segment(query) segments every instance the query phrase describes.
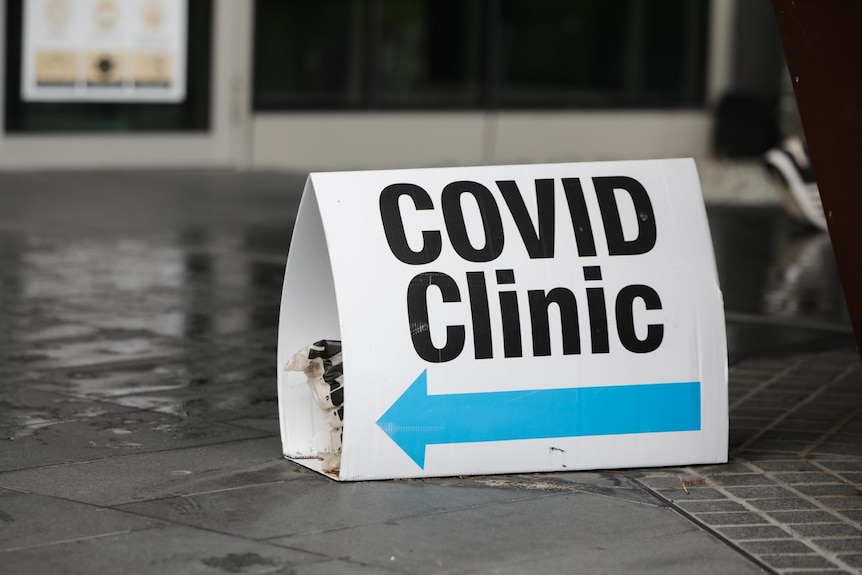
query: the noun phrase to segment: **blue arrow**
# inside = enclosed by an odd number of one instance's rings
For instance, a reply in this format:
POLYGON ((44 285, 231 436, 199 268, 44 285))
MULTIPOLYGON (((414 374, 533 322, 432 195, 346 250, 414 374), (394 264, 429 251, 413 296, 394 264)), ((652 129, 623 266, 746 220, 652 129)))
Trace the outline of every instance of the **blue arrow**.
POLYGON ((427 369, 423 371, 376 423, 420 468, 424 469, 426 445, 551 438, 700 430, 701 425, 700 382, 690 382, 472 393, 440 395, 429 395, 427 389, 427 369))

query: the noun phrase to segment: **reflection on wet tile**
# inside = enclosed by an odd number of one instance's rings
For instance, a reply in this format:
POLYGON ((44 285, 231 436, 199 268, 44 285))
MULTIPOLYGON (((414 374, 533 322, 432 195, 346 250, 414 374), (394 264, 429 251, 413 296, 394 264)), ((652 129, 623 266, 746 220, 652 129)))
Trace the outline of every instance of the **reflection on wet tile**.
POLYGON ((0 440, 10 442, 33 436, 44 429, 73 422, 87 422, 94 418, 128 410, 115 405, 78 399, 31 389, 24 387, 7 387, 0 399, 0 440))
POLYGON ((221 421, 239 418, 254 418, 278 415, 277 390, 271 378, 256 381, 249 381, 242 385, 231 384, 218 386, 209 386, 203 395, 199 389, 189 388, 127 395, 113 398, 114 403, 133 408, 142 409, 184 417, 205 417, 212 420, 221 421))
POLYGON ((792 224, 780 209, 773 207, 750 207, 722 205, 708 206, 708 215, 725 307, 729 311, 806 320, 815 320, 834 325, 849 325, 849 319, 828 234, 803 230, 792 224))
POLYGON ((32 330, 19 334, 18 341, 25 343, 36 343, 44 341, 61 340, 84 338, 95 336, 99 330, 91 326, 76 324, 68 324, 57 323, 39 326, 32 330))
POLYGON ((52 464, 84 461, 130 454, 208 444, 262 436, 266 433, 247 428, 222 424, 212 420, 196 418, 181 418, 159 413, 132 410, 126 407, 103 403, 64 398, 55 395, 12 387, 12 398, 5 392, 3 401, 2 454, 0 461, 0 471, 29 468, 52 464))
POLYGON ((86 340, 39 342, 8 351, 0 357, 2 364, 0 371, 20 370, 49 369, 61 367, 87 366, 126 361, 149 359, 171 355, 175 348, 166 341, 160 341, 154 338, 132 337, 120 339, 98 339, 90 338, 86 340))
POLYGON ((161 522, 113 510, 99 508, 78 502, 39 495, 4 490, 0 490, 0 524, 4 525, 0 530, 0 552, 37 546, 43 546, 76 539, 84 539, 161 526, 161 522))
POLYGON ((234 573, 257 574, 282 572, 291 573, 296 566, 324 560, 320 555, 255 542, 241 537, 233 537, 186 527, 174 525, 114 534, 107 536, 7 552, 2 555, 4 568, 10 573, 62 573, 66 575, 84 575, 119 572, 132 572, 142 575, 163 575, 167 573, 234 573))
POLYGON ((815 317, 837 319, 847 319, 846 307, 837 277, 837 270, 829 234, 817 233, 808 233, 788 237, 782 245, 775 263, 769 268, 770 276, 764 296, 764 313, 784 316, 815 317))
POLYGON ((747 357, 760 354, 779 353, 793 353, 831 349, 841 346, 855 346, 852 332, 802 326, 785 323, 771 323, 742 318, 743 319, 729 319, 726 323, 729 362, 733 364, 747 357))
POLYGON ((92 366, 26 374, 28 385, 42 389, 56 391, 71 395, 98 399, 137 393, 162 391, 186 387, 195 385, 198 377, 194 370, 194 364, 181 363, 171 360, 126 365, 92 366))
POLYGON ((274 416, 253 418, 243 418, 232 420, 228 420, 231 424, 267 432, 277 436, 280 431, 280 424, 277 412, 274 416))
MULTIPOLYGON (((435 515, 443 512, 546 497, 548 493, 540 490, 504 489, 466 483, 462 485, 437 484, 428 482, 389 482, 383 492, 375 482, 338 484, 316 474, 307 474, 284 482, 231 490, 137 503, 117 507, 147 516, 171 521, 180 518, 186 524, 259 539, 302 533, 314 533, 395 521, 411 517, 435 515)), ((573 487, 558 492, 577 496, 573 487)))
POLYGON ((80 397, 104 399, 139 394, 165 394, 170 398, 175 390, 180 390, 176 402, 212 395, 229 394, 231 390, 250 400, 274 393, 275 372, 274 343, 262 341, 257 333, 233 339, 225 335, 214 341, 173 343, 171 357, 144 358, 138 361, 94 364, 42 370, 29 367, 16 375, 16 381, 23 385, 80 397))
POLYGON ((281 457, 280 440, 276 436, 150 453, 134 454, 122 457, 4 473, 0 479, 1 486, 99 505, 111 506, 139 501, 156 500, 170 497, 225 490, 290 480, 306 476, 310 473, 298 465, 288 462, 281 457))
POLYGON ((612 498, 579 493, 556 495, 481 506, 472 509, 421 515, 320 533, 302 533, 274 540, 289 547, 341 557, 381 568, 394 568, 407 573, 477 572, 482 573, 552 573, 583 572, 689 574, 695 561, 703 572, 760 573, 759 569, 730 548, 716 549, 711 546, 711 535, 695 529, 681 528, 668 508, 645 506, 612 498), (495 536, 493 532, 514 521, 518 524, 517 535, 495 536), (585 517, 601 518, 585 523, 585 517), (483 549, 480 557, 475 550, 483 549))

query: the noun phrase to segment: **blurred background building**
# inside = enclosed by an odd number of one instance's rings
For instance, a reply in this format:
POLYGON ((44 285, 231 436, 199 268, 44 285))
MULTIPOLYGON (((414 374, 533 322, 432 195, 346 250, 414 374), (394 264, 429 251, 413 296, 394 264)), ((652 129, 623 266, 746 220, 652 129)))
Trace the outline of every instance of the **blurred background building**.
POLYGON ((786 86, 783 58, 770 1, 762 0, 343 0, 7 0, 1 3, 0 83, 0 169, 148 167, 221 167, 310 170, 668 157, 755 156, 766 150, 792 122, 793 99, 786 86), (175 29, 159 28, 171 20, 175 29))

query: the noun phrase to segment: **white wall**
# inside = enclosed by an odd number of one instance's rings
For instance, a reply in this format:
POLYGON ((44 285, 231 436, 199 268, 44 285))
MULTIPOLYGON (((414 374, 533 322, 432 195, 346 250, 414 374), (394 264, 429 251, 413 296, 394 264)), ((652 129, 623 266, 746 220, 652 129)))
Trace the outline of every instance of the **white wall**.
POLYGON ((252 166, 258 168, 325 170, 544 162, 672 157, 708 156, 711 131, 710 114, 705 111, 648 111, 614 112, 527 112, 401 113, 397 112, 329 113, 271 113, 254 115, 252 122, 252 166))

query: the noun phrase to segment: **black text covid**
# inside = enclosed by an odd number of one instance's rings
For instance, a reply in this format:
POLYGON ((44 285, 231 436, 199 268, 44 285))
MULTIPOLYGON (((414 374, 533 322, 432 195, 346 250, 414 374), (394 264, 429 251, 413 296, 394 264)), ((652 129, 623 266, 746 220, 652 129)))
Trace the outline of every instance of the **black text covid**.
POLYGON ((648 311, 663 309, 660 296, 651 286, 634 282, 608 294, 603 286, 601 266, 589 259, 597 255, 594 223, 602 225, 608 256, 635 256, 648 253, 656 245, 657 229, 653 207, 646 189, 638 180, 625 176, 591 177, 599 217, 590 217, 581 178, 536 179, 534 185, 536 211, 532 215, 515 180, 495 181, 501 203, 488 187, 476 181, 454 181, 442 187, 437 205, 424 187, 410 183, 395 183, 385 187, 378 198, 383 231, 392 254, 402 263, 422 269, 405 286, 407 313, 412 342, 417 355, 428 362, 447 362, 459 357, 471 343, 473 357, 478 360, 501 357, 551 356, 551 306, 558 309, 562 355, 611 353, 613 338, 628 352, 642 354, 657 350, 664 337, 664 325, 644 320, 636 326, 635 307, 639 306, 648 311), (432 268, 447 241, 459 258, 478 264, 493 262, 502 254, 507 241, 520 241, 530 259, 553 259, 555 255, 557 186, 561 186, 568 212, 584 282, 578 287, 551 286, 546 289, 518 290, 517 268, 488 269, 488 265, 456 276, 432 268), (448 305, 464 305, 464 317, 471 325, 472 343, 467 341, 468 330, 465 324, 438 325, 429 312, 429 293, 436 289, 434 297, 448 305), (409 245, 405 221, 406 210, 439 210, 442 214, 442 229, 410 230, 414 246, 409 245), (634 208, 637 230, 625 233, 617 194, 626 194, 634 208), (481 229, 469 232, 464 206, 472 201, 481 220, 481 229), (518 239, 505 237, 503 217, 512 219, 518 232, 518 239), (524 350, 521 336, 525 328, 531 331, 532 350, 524 350), (431 325, 445 332, 445 341, 432 342, 431 325), (520 298, 526 298, 529 320, 522 322, 520 298), (589 341, 581 341, 581 323, 588 323, 589 341), (609 333, 609 313, 614 315, 616 334, 609 333), (501 342, 494 341, 493 331, 502 332, 501 342), (499 330, 492 330, 492 322, 499 322, 499 330))

